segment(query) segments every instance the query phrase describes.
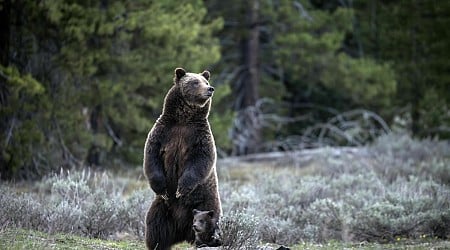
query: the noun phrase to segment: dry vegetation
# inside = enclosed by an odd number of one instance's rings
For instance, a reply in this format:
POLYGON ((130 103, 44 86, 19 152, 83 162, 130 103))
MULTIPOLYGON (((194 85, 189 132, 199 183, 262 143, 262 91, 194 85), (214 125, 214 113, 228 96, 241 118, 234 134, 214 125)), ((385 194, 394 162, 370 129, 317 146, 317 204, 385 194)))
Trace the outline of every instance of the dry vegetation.
MULTIPOLYGON (((389 135, 379 138, 372 146, 356 148, 325 148, 307 151, 219 160, 220 189, 224 213, 222 224, 224 242, 228 245, 227 249, 251 249, 258 244, 273 243, 292 246, 306 242, 313 244, 322 244, 328 242, 342 242, 348 244, 360 244, 366 242, 393 243, 403 240, 423 242, 431 239, 446 240, 450 235, 450 147, 448 143, 430 140, 416 141, 407 136, 389 135)), ((36 183, 1 183, 0 188, 0 234, 16 228, 35 230, 52 234, 61 233, 105 239, 142 239, 144 230, 143 219, 153 195, 138 169, 126 174, 115 174, 90 170, 72 171, 62 171, 36 183)))

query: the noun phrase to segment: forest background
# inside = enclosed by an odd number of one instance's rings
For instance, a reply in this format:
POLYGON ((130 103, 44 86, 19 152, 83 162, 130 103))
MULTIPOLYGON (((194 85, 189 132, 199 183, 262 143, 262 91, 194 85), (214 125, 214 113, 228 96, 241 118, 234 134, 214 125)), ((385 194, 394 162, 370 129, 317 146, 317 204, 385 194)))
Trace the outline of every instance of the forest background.
POLYGON ((183 67, 191 72, 212 71, 211 83, 216 89, 210 119, 220 157, 272 151, 286 151, 325 146, 361 146, 381 135, 393 130, 410 133, 413 137, 450 138, 450 29, 450 1, 426 0, 397 1, 377 0, 320 0, 182 1, 107 0, 57 1, 28 1, 0 0, 0 179, 36 179, 61 168, 88 166, 114 169, 141 166, 145 137, 161 110, 165 92, 171 87, 174 68, 183 67))

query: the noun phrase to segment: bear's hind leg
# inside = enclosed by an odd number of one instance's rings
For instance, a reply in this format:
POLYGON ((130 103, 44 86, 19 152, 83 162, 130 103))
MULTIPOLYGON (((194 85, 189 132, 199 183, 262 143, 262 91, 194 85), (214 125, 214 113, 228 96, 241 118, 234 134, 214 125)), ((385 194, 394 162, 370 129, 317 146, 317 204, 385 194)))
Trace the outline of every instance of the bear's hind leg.
POLYGON ((171 225, 170 219, 168 215, 168 210, 162 199, 158 199, 154 200, 147 214, 146 219, 146 227, 145 234, 147 249, 152 250, 169 250, 171 246, 174 242, 173 236, 170 229, 171 225))

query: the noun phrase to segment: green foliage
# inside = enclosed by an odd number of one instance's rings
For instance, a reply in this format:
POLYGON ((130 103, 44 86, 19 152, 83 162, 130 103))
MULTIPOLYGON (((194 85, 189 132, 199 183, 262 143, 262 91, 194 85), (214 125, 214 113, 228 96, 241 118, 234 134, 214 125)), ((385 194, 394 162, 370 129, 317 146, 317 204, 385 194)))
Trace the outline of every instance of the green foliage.
MULTIPOLYGON (((292 1, 284 1, 280 4, 277 14, 277 23, 278 30, 274 45, 279 48, 275 54, 277 62, 284 70, 289 83, 287 87, 292 94, 291 98, 299 98, 294 95, 300 95, 306 90, 319 92, 321 88, 329 89, 329 93, 339 98, 351 101, 355 105, 372 108, 377 111, 389 106, 392 95, 396 90, 395 74, 390 65, 379 63, 369 58, 354 58, 342 52, 342 44, 346 35, 352 31, 353 10, 349 8, 338 8, 330 12, 326 10, 316 9, 308 4, 303 7, 308 11, 309 19, 299 14, 299 10, 293 7, 292 1)), ((335 106, 331 103, 328 103, 324 100, 317 100, 322 104, 328 106, 335 106)), ((310 99, 315 97, 307 97, 310 99)))
POLYGON ((423 129, 428 134, 438 135, 444 138, 450 137, 450 131, 445 127, 450 123, 449 102, 446 98, 446 92, 439 92, 434 86, 425 90, 425 93, 419 104, 420 108, 420 115, 421 119, 419 122, 419 127, 423 129))
MULTIPOLYGON (((34 157, 38 156, 39 152, 36 152, 40 145, 45 145, 44 134, 42 130, 42 123, 48 121, 49 114, 45 111, 49 106, 49 102, 44 85, 28 74, 21 74, 15 66, 5 67, 0 65, 0 74, 5 82, 6 87, 9 91, 9 95, 7 98, 7 103, 0 108, 0 116, 7 119, 2 119, 1 127, 5 129, 2 133, 2 146, 0 146, 0 164, 3 165, 1 169, 1 177, 5 178, 9 178, 16 175, 24 177, 29 174, 24 169, 33 162, 29 161, 34 157), (5 165, 10 167, 6 169, 5 165)), ((41 165, 37 159, 36 165, 41 165)))
POLYGON ((175 66, 184 66, 193 71, 199 71, 220 58, 217 42, 212 36, 213 32, 222 26, 219 18, 208 24, 203 24, 202 21, 206 13, 200 2, 195 1, 182 5, 166 2, 158 2, 136 1, 132 3, 117 2, 104 8, 98 8, 98 3, 87 5, 82 4, 76 8, 69 7, 74 13, 64 11, 66 3, 55 8, 71 18, 62 25, 69 31, 65 35, 72 36, 66 46, 62 48, 61 59, 74 75, 83 76, 85 89, 88 91, 83 97, 90 112, 97 107, 98 117, 104 124, 98 124, 100 130, 93 133, 103 133, 109 141, 94 139, 93 144, 99 146, 103 151, 114 153, 119 150, 127 161, 138 165, 141 161, 142 141, 161 108, 164 94, 171 85, 173 72, 175 66), (119 147, 124 143, 128 145, 124 150, 119 147))
MULTIPOLYGON (((170 87, 175 67, 182 66, 191 72, 212 71, 212 83, 217 89, 210 118, 220 155, 229 154, 234 143, 230 141, 230 129, 238 116, 231 109, 246 96, 236 92, 236 85, 245 84, 249 55, 248 40, 251 27, 257 27, 260 45, 256 55, 259 84, 257 96, 261 98, 258 105, 270 99, 258 114, 252 125, 262 127, 260 145, 273 144, 277 146, 261 146, 261 150, 284 150, 294 148, 295 139, 340 113, 357 108, 368 109, 379 115, 390 125, 399 120, 403 123, 402 127, 415 135, 445 138, 449 135, 449 118, 448 31, 449 18, 445 16, 450 4, 431 1, 396 2, 392 1, 258 1, 258 23, 250 24, 249 7, 253 1, 210 1, 188 0, 182 4, 172 1, 96 1, 1 1, 2 21, 8 25, 1 32, 0 109, 0 150, 1 178, 8 179, 15 177, 35 178, 64 166, 98 165, 106 167, 135 166, 142 163, 143 139, 161 111, 164 95, 170 87)), ((323 145, 312 141, 309 145, 323 145)))
POLYGON ((356 105, 382 111, 384 108, 389 107, 392 103, 392 97, 396 90, 396 84, 394 72, 389 64, 383 64, 377 63, 373 60, 364 58, 356 59, 350 57, 344 54, 340 54, 335 58, 328 62, 331 68, 324 70, 323 75, 319 79, 324 85, 334 90, 340 95, 349 97, 356 105))
POLYGON ((44 90, 42 84, 35 79, 29 74, 21 75, 17 68, 13 67, 4 67, 0 65, 0 72, 1 76, 7 80, 6 82, 9 86, 12 92, 11 97, 18 100, 20 94, 33 96, 36 95, 43 94, 44 90))
MULTIPOLYGON (((257 74, 259 78, 257 94, 261 100, 255 106, 258 117, 253 119, 253 127, 241 121, 232 123, 234 131, 244 130, 241 137, 245 138, 262 128, 260 142, 266 142, 276 140, 283 140, 294 134, 298 136, 310 127, 326 121, 338 113, 361 107, 375 112, 385 118, 392 116, 392 107, 397 88, 397 77, 394 65, 389 61, 380 61, 368 56, 361 55, 352 52, 348 43, 354 33, 358 32, 355 20, 357 10, 343 2, 333 1, 329 3, 310 1, 258 1, 258 22, 250 23, 251 15, 249 10, 255 1, 235 1, 224 3, 212 0, 207 3, 210 18, 222 15, 226 25, 219 35, 222 42, 222 57, 217 67, 222 72, 218 82, 232 85, 234 98, 228 101, 237 109, 246 97, 246 93, 242 93, 242 86, 246 84, 249 57, 255 57, 258 62, 257 74), (259 47, 256 52, 247 47, 250 31, 256 26, 259 33, 259 47), (267 110, 258 110, 258 104, 269 98, 271 102, 271 112, 266 114, 267 110), (276 131, 265 125, 270 122, 275 123, 276 131), (264 120, 268 117, 276 117, 275 122, 264 120)), ((244 141, 233 144, 244 143, 245 139, 239 139, 244 141)))
POLYGON ((60 166, 97 165, 108 166, 141 165, 144 138, 161 111, 164 95, 172 83, 174 68, 182 66, 192 72, 201 72, 220 58, 218 40, 212 36, 223 24, 219 17, 205 23, 206 10, 201 1, 193 0, 181 4, 168 1, 117 1, 113 2, 91 1, 51 1, 22 3, 17 1, 12 4, 10 25, 12 41, 20 41, 11 45, 11 50, 18 54, 19 61, 10 59, 11 67, 1 67, 2 77, 7 79, 6 91, 7 101, 6 109, 2 109, 2 128, 11 133, 2 134, 2 141, 7 141, 2 148, 2 165, 7 165, 1 178, 22 177, 17 168, 32 177, 40 176, 60 166), (20 22, 16 20, 17 15, 21 17, 20 22))
MULTIPOLYGON (((217 1, 208 1, 209 19, 221 15, 225 20, 224 30, 219 34, 222 42, 222 59, 217 64, 222 76, 219 81, 232 84, 235 108, 244 94, 240 93, 241 80, 245 78, 249 53, 257 53, 259 82, 257 95, 261 98, 273 98, 273 105, 281 111, 276 114, 285 117, 279 123, 290 119, 299 121, 278 125, 283 128, 276 131, 265 128, 261 134, 263 141, 286 138, 293 134, 300 135, 309 127, 327 120, 336 114, 357 108, 365 108, 378 114, 391 125, 392 118, 405 113, 408 118, 405 128, 420 136, 435 135, 445 138, 448 134, 449 81, 448 72, 448 50, 450 38, 445 30, 450 20, 444 13, 449 10, 450 4, 433 1, 415 1, 409 2, 356 0, 358 1, 235 1, 224 3, 217 1), (255 26, 259 31, 259 49, 255 52, 246 47, 249 36, 255 26), (253 2, 258 2, 258 22, 250 23, 250 10, 253 2)), ((249 131, 260 129, 256 126, 249 131)), ((267 121, 259 121, 258 125, 267 121)))
POLYGON ((450 21, 444 13, 448 12, 450 6, 448 2, 427 1, 373 2, 375 1, 355 1, 355 20, 358 24, 358 29, 354 40, 365 54, 374 58, 379 61, 390 62, 395 71, 398 84, 398 90, 393 103, 401 108, 407 106, 411 115, 411 121, 410 128, 414 134, 423 136, 437 135, 447 139, 449 123, 448 116, 450 76, 447 70, 449 63, 449 52, 445 48, 449 46, 450 40, 449 34, 445 31, 450 21))

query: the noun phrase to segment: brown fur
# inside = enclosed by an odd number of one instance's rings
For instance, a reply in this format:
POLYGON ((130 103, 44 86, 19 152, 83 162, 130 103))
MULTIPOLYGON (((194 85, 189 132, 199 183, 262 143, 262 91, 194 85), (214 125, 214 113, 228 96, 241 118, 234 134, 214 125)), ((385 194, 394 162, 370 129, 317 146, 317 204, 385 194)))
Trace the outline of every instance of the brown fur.
POLYGON ((183 241, 194 242, 195 237, 192 229, 193 209, 208 210, 214 211, 217 220, 222 212, 218 190, 217 175, 215 166, 216 160, 216 150, 208 119, 213 89, 208 82, 210 74, 206 71, 200 74, 186 73, 184 69, 176 68, 175 73, 174 84, 165 97, 163 111, 148 135, 145 146, 144 155, 144 172, 149 182, 151 189, 157 194, 146 216, 146 242, 148 249, 169 249, 173 244, 183 241))
POLYGON ((214 217, 214 211, 203 211, 195 209, 193 211, 194 216, 193 223, 193 228, 195 235, 195 244, 197 248, 204 247, 216 247, 222 245, 220 238, 220 230, 218 226, 217 221, 214 217))

